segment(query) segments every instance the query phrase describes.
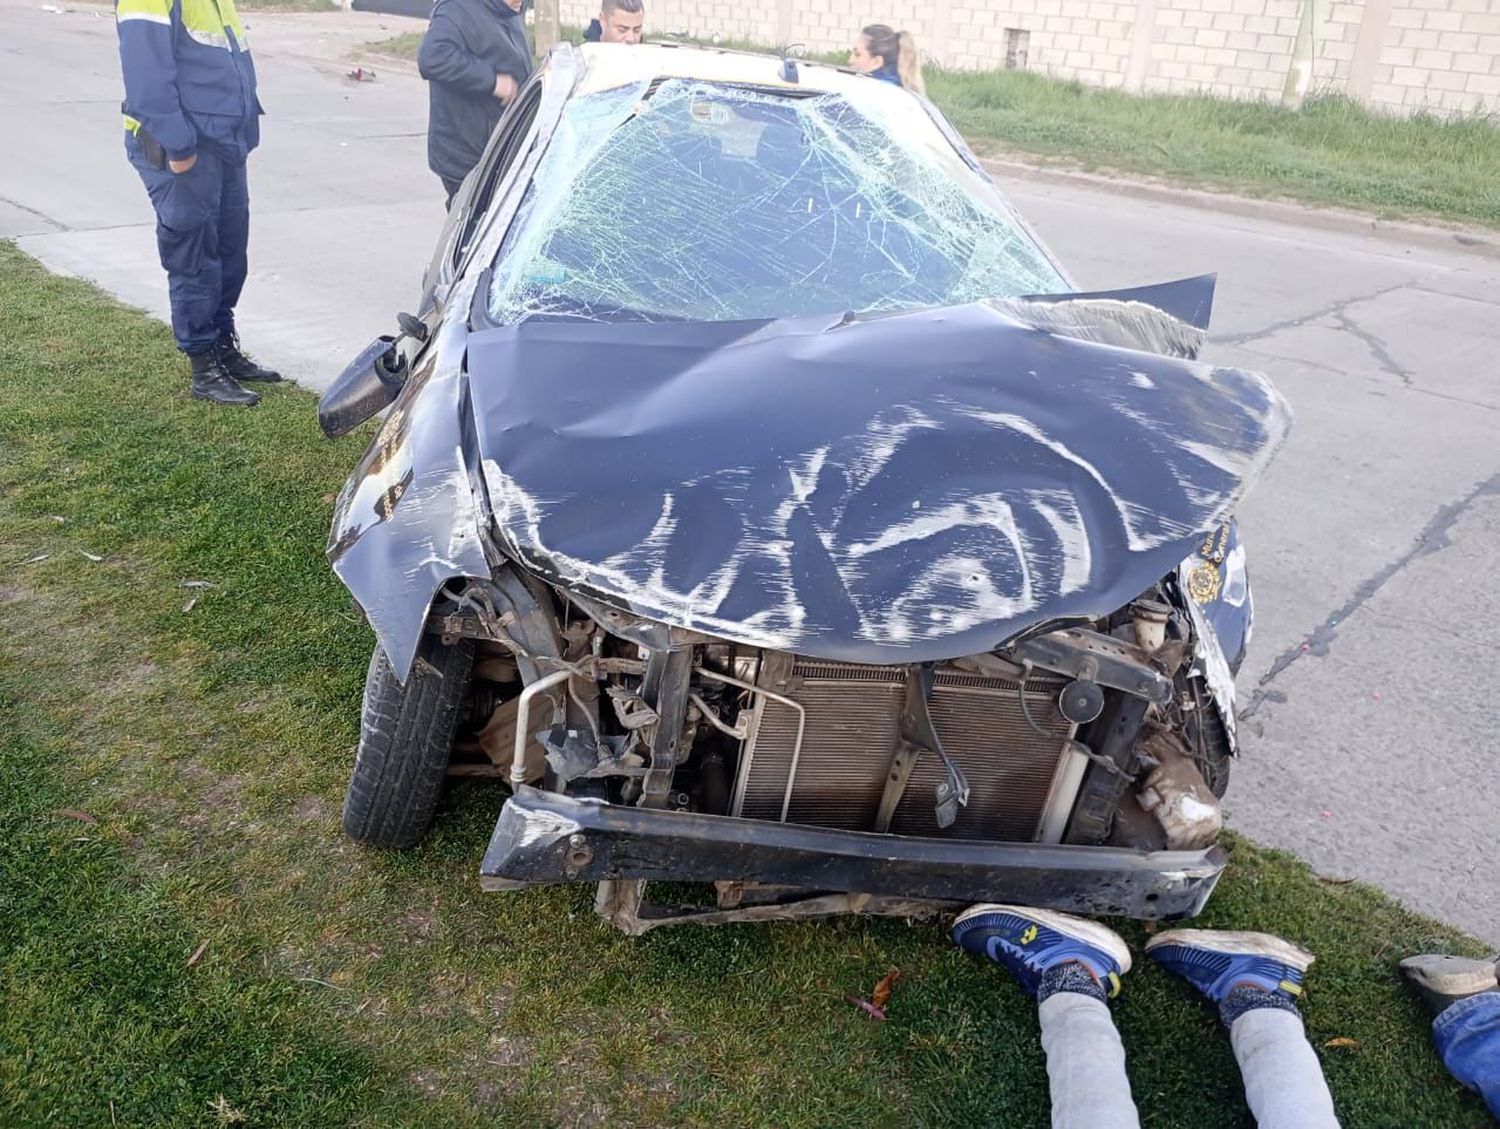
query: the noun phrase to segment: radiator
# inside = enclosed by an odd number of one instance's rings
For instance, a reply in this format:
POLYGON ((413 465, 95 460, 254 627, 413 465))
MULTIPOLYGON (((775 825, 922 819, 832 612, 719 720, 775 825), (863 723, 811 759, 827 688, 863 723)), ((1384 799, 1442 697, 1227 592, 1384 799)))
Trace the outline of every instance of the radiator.
MULTIPOLYGON (((1018 683, 939 666, 928 708, 943 747, 967 778, 971 796, 949 829, 937 828, 934 791, 945 775, 939 757, 922 753, 889 828, 895 834, 1015 841, 1058 838, 1081 779, 1082 757, 1066 749, 1075 728, 1060 715, 1055 702, 1065 681, 1034 673, 1025 685, 1027 709, 1042 735, 1029 725, 1022 711, 1018 683)), ((805 730, 787 817, 789 822, 852 830, 873 830, 899 737, 899 720, 905 697, 906 668, 842 664, 797 658, 790 678, 776 690, 806 709, 805 730)), ((797 736, 798 713, 787 705, 757 695, 738 769, 732 805, 734 815, 779 820, 797 736)))

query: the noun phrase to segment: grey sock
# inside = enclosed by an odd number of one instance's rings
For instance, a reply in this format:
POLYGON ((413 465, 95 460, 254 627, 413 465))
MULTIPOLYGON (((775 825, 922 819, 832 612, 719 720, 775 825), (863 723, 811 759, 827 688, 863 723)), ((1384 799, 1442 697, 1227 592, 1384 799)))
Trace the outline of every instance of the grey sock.
POLYGON ((1241 985, 1232 989, 1220 1004, 1220 1017, 1227 1029, 1242 1015, 1249 1011, 1260 1008, 1269 1008, 1299 1013, 1294 1001, 1282 992, 1268 991, 1249 985, 1241 985))
POLYGON ((1039 1004, 1058 992, 1071 992, 1088 996, 1104 1003, 1107 999, 1107 992, 1082 963, 1070 961, 1045 971, 1040 978, 1036 997, 1039 1004))

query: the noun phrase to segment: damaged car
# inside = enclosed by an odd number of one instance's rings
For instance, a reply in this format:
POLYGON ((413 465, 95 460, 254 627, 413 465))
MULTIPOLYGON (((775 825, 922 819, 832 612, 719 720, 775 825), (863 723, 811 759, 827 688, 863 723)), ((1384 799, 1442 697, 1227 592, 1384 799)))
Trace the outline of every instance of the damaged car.
POLYGON ((507 790, 479 875, 486 890, 597 882, 599 913, 631 934, 672 922, 714 923, 867 912, 910 916, 986 899, 1078 912, 1169 919, 1197 914, 1224 868, 1219 804, 1236 750, 1233 676, 1249 640, 1252 606, 1235 509, 1287 434, 1289 408, 1263 376, 1198 361, 1213 298, 1211 276, 1114 292, 1079 292, 932 104, 885 82, 797 60, 670 46, 563 45, 524 87, 451 207, 417 309, 348 366, 319 406, 323 429, 335 436, 390 408, 337 503, 327 556, 376 635, 343 825, 350 837, 379 847, 409 847, 429 829, 450 776, 490 777, 507 790), (670 883, 671 897, 648 898, 647 883, 670 883))

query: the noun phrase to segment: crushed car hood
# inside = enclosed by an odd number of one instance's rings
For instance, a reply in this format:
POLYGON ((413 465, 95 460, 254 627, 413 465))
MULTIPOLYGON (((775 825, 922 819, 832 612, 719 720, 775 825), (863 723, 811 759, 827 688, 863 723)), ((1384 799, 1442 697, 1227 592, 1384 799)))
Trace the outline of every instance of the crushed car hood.
POLYGON ((1007 300, 881 316, 708 323, 530 321, 475 333, 468 340, 469 387, 484 484, 499 540, 511 555, 544 577, 634 613, 741 643, 843 661, 929 661, 985 651, 1046 620, 1111 612, 1172 571, 1205 532, 1227 519, 1286 434, 1291 413, 1263 376, 1196 362, 1211 302, 1212 278, 1134 291, 1007 300))

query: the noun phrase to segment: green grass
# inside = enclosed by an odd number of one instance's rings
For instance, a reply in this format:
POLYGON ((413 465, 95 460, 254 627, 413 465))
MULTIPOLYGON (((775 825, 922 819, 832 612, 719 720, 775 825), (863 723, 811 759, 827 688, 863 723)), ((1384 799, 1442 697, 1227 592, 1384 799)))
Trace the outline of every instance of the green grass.
POLYGON ((1298 113, 1267 102, 1243 102, 1204 96, 1132 95, 1019 72, 964 74, 936 71, 929 77, 929 93, 955 125, 981 153, 1017 152, 1098 169, 1115 169, 1197 185, 1399 215, 1432 216, 1500 228, 1500 130, 1492 119, 1473 117, 1445 121, 1424 115, 1403 119, 1372 114, 1348 98, 1332 96, 1312 100, 1298 113))
MULTIPOLYGON (((186 399, 184 370, 165 327, 0 245, 0 892, 0 1124, 22 1126, 291 1126, 668 1125, 887 1126, 1045 1123, 1047 1096, 1033 1007, 1004 976, 948 945, 939 926, 850 919, 815 924, 673 930, 630 941, 594 920, 587 887, 481 896, 475 870, 503 796, 492 786, 457 787, 430 841, 400 855, 359 850, 341 838, 337 821, 370 639, 320 557, 333 495, 365 440, 323 441, 308 393, 275 387, 254 411, 220 410, 186 399), (890 966, 903 969, 886 1024, 870 1023, 841 997, 866 992, 890 966)), ((1395 960, 1415 949, 1473 950, 1473 944, 1361 887, 1322 884, 1295 860, 1232 840, 1233 864, 1203 923, 1278 930, 1318 951, 1305 1011, 1315 1046, 1341 1036, 1358 1045, 1320 1051, 1346 1126, 1476 1126, 1482 1108, 1446 1076, 1430 1047, 1423 1008, 1399 983, 1395 960)), ((1227 1041, 1210 1010, 1162 972, 1140 967, 1115 1006, 1146 1123, 1200 1128, 1248 1123, 1227 1041)))
POLYGON ((409 32, 367 44, 363 50, 370 53, 413 61, 417 59, 423 37, 422 33, 409 32))
MULTIPOLYGON (((1094 171, 1119 172, 1252 196, 1271 196, 1398 217, 1433 218, 1500 229, 1500 126, 1493 117, 1473 116, 1444 120, 1423 114, 1405 119, 1374 114, 1344 96, 1311 99, 1299 113, 1269 102, 1235 101, 1203 95, 1132 95, 1022 71, 958 72, 927 69, 928 94, 980 154, 1035 160, 1094 171)), ((420 35, 400 35, 371 49, 414 59, 420 35)), ((726 48, 774 50, 736 41, 721 43, 726 48)), ((565 28, 564 38, 577 42, 582 29, 565 28)), ((843 62, 843 54, 822 56, 823 61, 843 62)))

